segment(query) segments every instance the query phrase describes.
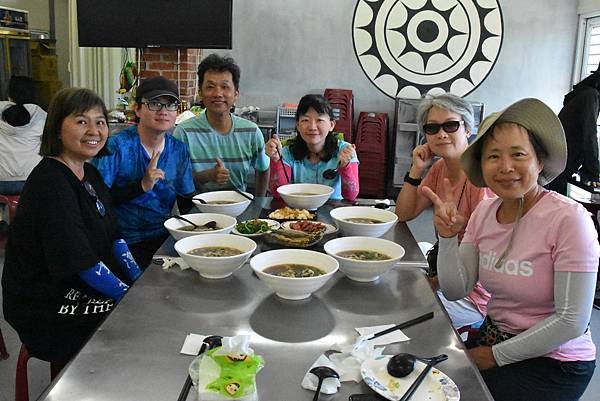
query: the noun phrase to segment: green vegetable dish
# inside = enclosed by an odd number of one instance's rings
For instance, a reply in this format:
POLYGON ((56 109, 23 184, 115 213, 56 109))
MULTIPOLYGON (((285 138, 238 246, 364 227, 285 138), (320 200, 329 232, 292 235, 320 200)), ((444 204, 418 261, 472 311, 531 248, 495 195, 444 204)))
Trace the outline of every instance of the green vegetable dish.
POLYGON ((269 267, 263 270, 266 273, 277 276, 292 278, 303 278, 319 276, 324 274, 326 272, 316 267, 311 266, 302 264, 293 264, 287 263, 269 267))
POLYGON ((253 234, 266 233, 272 230, 271 229, 268 223, 264 221, 257 219, 253 219, 255 220, 250 220, 236 224, 236 229, 239 233, 244 234, 253 234))

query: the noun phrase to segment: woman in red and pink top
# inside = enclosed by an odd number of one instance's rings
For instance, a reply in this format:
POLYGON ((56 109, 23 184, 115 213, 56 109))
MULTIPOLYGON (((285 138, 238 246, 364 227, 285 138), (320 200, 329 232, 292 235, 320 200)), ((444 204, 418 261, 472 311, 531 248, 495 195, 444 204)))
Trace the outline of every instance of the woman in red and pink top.
POLYGON ((555 192, 546 190, 541 186, 551 181, 563 170, 566 160, 566 144, 561 122, 550 108, 537 99, 522 99, 501 112, 491 114, 482 122, 477 138, 462 155, 461 162, 471 182, 480 187, 489 187, 499 198, 482 200, 469 219, 464 236, 459 248, 456 235, 463 230, 464 222, 457 207, 457 197, 451 194, 441 198, 428 188, 422 190, 435 205, 434 221, 440 237, 439 259, 445 262, 438 265, 440 287, 447 299, 460 299, 479 280, 492 295, 476 346, 469 351, 496 401, 511 400, 543 401, 578 400, 585 390, 595 368, 595 348, 589 328, 600 251, 596 232, 589 214, 581 205, 555 192))
MULTIPOLYGON (((432 189, 439 196, 443 197, 448 193, 458 198, 461 215, 467 220, 480 201, 484 198, 485 190, 470 183, 460 164, 460 158, 468 145, 468 139, 474 127, 473 109, 470 103, 457 96, 450 94, 444 94, 426 99, 421 103, 417 112, 418 129, 425 134, 427 142, 416 147, 412 154, 412 165, 404 180, 404 184, 396 202, 396 213, 401 221, 409 221, 421 214, 426 208, 431 206, 431 201, 421 193, 421 187, 426 186, 432 189), (421 178, 429 166, 430 168, 423 180, 421 178), (436 162, 432 161, 435 156, 441 157, 436 162), (448 186, 443 185, 447 178, 448 186)), ((464 298, 454 301, 447 300, 439 290, 438 295, 449 315, 455 328, 473 325, 479 327, 487 313, 486 306, 490 295, 478 282, 472 291, 464 298)), ((431 280, 433 287, 437 289, 437 277, 431 280)), ((461 240, 464 231, 458 234, 461 240)))

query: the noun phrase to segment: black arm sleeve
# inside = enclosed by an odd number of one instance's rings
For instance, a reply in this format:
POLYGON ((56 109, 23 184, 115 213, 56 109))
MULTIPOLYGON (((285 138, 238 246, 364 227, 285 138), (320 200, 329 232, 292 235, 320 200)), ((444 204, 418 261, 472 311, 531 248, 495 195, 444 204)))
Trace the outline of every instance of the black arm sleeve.
MULTIPOLYGON (((177 196, 177 203, 180 214, 187 214, 194 206, 194 205, 191 199, 182 197, 181 196, 177 196)), ((191 193, 190 196, 192 195, 191 193)))
POLYGON ((144 191, 141 185, 141 181, 139 182, 132 182, 123 187, 120 187, 115 184, 110 188, 110 194, 113 204, 117 205, 128 201, 142 195, 144 191))

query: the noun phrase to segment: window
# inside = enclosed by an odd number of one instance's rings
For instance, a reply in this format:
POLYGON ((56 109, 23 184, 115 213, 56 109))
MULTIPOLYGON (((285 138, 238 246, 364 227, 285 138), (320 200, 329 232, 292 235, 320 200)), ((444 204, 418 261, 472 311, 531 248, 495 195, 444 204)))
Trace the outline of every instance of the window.
POLYGON ((597 69, 600 63, 600 16, 596 17, 585 19, 585 28, 583 42, 583 54, 579 78, 578 81, 584 78, 597 69))

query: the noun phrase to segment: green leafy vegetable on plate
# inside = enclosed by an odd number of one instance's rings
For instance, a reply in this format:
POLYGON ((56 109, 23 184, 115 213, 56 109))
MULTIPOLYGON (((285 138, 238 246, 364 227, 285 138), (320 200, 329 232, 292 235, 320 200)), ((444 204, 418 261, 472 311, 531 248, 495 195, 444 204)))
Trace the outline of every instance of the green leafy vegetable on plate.
POLYGON ((272 230, 271 229, 268 223, 259 219, 253 219, 255 220, 250 220, 242 222, 236 224, 236 229, 239 233, 244 234, 253 234, 266 233, 272 230))

